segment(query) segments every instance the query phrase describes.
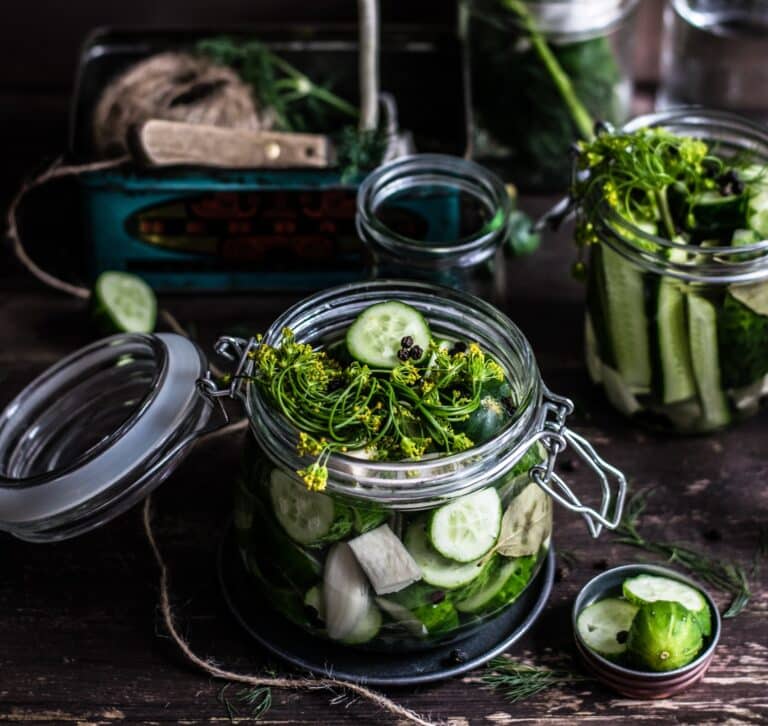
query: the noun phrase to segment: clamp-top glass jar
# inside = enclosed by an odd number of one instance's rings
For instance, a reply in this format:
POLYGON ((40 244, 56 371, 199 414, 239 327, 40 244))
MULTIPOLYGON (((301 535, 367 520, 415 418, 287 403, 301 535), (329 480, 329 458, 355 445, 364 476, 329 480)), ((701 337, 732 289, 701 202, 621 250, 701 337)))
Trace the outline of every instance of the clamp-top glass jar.
POLYGON ((549 392, 541 380, 531 347, 514 324, 490 305, 462 293, 417 282, 381 281, 362 286, 347 286, 312 296, 277 319, 260 342, 223 338, 218 348, 240 362, 229 391, 223 393, 243 399, 255 442, 248 452, 236 493, 235 520, 243 560, 266 599, 288 619, 313 634, 347 644, 382 650, 422 648, 459 639, 509 607, 532 581, 548 549, 551 531, 551 497, 585 518, 593 535, 619 522, 626 486, 624 475, 601 459, 586 441, 565 426, 573 404, 549 392), (467 333, 503 367, 517 408, 506 426, 486 442, 460 453, 407 461, 372 461, 336 452, 327 459, 328 479, 324 492, 310 492, 295 473, 312 461, 297 454, 298 430, 274 409, 265 393, 252 379, 256 345, 279 346, 283 329, 289 328, 297 340, 325 350, 337 344, 356 317, 370 305, 395 299, 415 308, 425 317, 436 339, 465 341, 467 333), (435 522, 457 504, 477 496, 500 502, 501 532, 491 531, 487 553, 469 558, 437 549, 435 522), (587 463, 602 485, 596 509, 584 505, 554 470, 556 456, 568 445, 587 463))
POLYGON ((659 126, 676 135, 704 140, 718 157, 740 161, 740 172, 731 171, 718 180, 722 188, 704 194, 691 212, 708 232, 687 243, 658 234, 655 224, 651 230, 631 224, 602 199, 585 201, 594 210, 596 244, 591 245, 587 287, 586 354, 591 380, 602 385, 611 403, 621 412, 646 425, 682 433, 701 433, 717 430, 756 412, 768 389, 768 210, 768 130, 729 114, 698 109, 684 109, 640 117, 625 126, 626 131, 659 126))
POLYGON ((502 300, 505 287, 504 254, 510 240, 513 203, 505 186, 497 176, 474 162, 446 155, 424 154, 399 158, 380 167, 366 178, 358 191, 356 223, 360 238, 368 245, 371 265, 369 277, 373 279, 417 279, 461 290, 498 303, 502 300))
POLYGON ((473 157, 523 188, 563 189, 567 184, 569 172, 569 147, 583 132, 575 125, 571 97, 575 96, 593 118, 620 124, 629 116, 632 86, 633 18, 639 0, 464 0, 461 5, 460 30, 468 49, 473 127, 473 157), (529 24, 533 24, 540 39, 532 37, 529 24), (552 68, 553 62, 561 67, 557 71, 552 68))

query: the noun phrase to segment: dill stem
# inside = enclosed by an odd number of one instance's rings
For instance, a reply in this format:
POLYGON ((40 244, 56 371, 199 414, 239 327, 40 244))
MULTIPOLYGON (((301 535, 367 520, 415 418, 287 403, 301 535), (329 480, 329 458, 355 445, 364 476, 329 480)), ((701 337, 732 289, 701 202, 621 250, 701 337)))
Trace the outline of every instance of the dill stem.
POLYGON ((655 192, 655 196, 669 240, 673 240, 676 235, 675 225, 672 219, 671 212, 669 206, 667 194, 667 187, 666 186, 655 192))
POLYGON ((570 79, 551 50, 545 38, 538 29, 535 22, 523 0, 506 0, 506 6, 519 16, 535 50, 546 69, 569 111, 576 127, 585 140, 590 141, 594 138, 594 122, 590 114, 577 95, 570 79))

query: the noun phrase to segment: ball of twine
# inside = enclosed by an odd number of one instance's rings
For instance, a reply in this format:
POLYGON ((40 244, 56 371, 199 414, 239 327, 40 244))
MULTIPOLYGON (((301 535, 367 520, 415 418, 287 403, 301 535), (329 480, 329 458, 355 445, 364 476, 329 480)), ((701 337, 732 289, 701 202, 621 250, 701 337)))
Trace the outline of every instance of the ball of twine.
POLYGON ((93 117, 93 139, 96 153, 99 158, 107 158, 123 155, 127 152, 127 139, 132 128, 150 119, 172 120, 225 127, 257 130, 264 127, 250 89, 232 69, 186 53, 168 52, 153 56, 134 65, 107 85, 96 106, 93 117))

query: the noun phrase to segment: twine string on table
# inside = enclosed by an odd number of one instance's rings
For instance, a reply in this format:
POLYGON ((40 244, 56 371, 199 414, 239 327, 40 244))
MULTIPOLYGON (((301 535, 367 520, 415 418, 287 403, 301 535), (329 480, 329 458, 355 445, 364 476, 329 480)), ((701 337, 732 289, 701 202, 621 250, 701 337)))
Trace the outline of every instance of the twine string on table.
POLYGON ((215 678, 252 687, 280 688, 294 690, 343 689, 349 693, 366 700, 393 716, 421 726, 436 726, 436 722, 432 721, 401 705, 380 693, 357 683, 337 679, 330 676, 322 677, 275 677, 234 672, 222 668, 196 654, 179 632, 176 626, 176 617, 170 602, 170 592, 168 568, 158 545, 152 525, 152 498, 150 494, 145 500, 143 510, 143 525, 160 573, 160 607, 165 627, 173 640, 189 662, 215 678))

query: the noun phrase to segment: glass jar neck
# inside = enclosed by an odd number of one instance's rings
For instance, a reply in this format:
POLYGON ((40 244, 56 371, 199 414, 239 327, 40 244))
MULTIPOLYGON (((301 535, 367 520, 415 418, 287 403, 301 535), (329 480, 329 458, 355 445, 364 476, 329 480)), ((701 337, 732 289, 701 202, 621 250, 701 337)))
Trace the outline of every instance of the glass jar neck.
MULTIPOLYGON (((686 244, 648 232, 633 224, 620 215, 601 198, 592 201, 598 206, 595 232, 600 241, 647 271, 676 278, 687 282, 717 284, 742 284, 768 280, 768 239, 744 246, 707 246, 686 244), (686 252, 684 256, 669 255, 672 250, 686 252)), ((716 146, 718 154, 729 156, 748 155, 761 163, 768 164, 768 129, 728 113, 696 109, 678 109, 638 117, 623 127, 625 131, 662 127, 675 134, 701 139, 716 146)))
MULTIPOLYGON (((623 22, 636 7, 640 0, 526 0, 524 4, 537 29, 551 41, 562 44, 584 40, 604 35, 623 22)), ((484 16, 495 4, 504 15, 504 20, 512 29, 523 30, 526 22, 513 8, 508 6, 501 0, 469 0, 474 9, 474 14, 484 16)))
MULTIPOLYGON (((468 334, 506 370, 518 409, 508 425, 490 441, 462 453, 410 462, 370 461, 336 453, 328 459, 328 491, 348 495, 398 509, 419 509, 429 507, 444 499, 469 493, 504 475, 527 450, 532 434, 541 428, 543 386, 531 348, 519 329, 505 316, 483 301, 465 294, 425 283, 385 280, 363 285, 344 286, 318 294, 295 306, 275 321, 264 337, 263 344, 278 345, 284 328, 289 327, 299 341, 324 347, 342 338, 344 332, 361 311, 375 303, 397 299, 417 308, 427 319, 435 337, 466 340, 468 334)), ((270 405, 256 384, 247 385, 245 400, 255 438, 267 456, 278 466, 288 471, 295 471, 306 466, 309 460, 298 456, 296 450, 298 431, 270 405)))
POLYGON ((512 202, 504 184, 497 176, 478 164, 458 157, 434 154, 423 154, 400 158, 377 169, 363 181, 357 195, 357 226, 359 234, 377 260, 425 270, 442 270, 477 266, 490 258, 508 241, 512 202), (402 221, 402 229, 397 229, 398 219, 402 221))

